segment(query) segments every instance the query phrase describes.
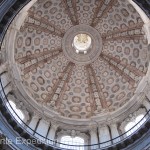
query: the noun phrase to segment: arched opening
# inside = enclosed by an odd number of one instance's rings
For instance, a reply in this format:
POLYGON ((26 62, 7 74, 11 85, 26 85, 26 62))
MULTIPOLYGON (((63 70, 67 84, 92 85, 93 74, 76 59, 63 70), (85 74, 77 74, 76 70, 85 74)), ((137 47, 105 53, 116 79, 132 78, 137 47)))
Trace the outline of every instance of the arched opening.
POLYGON ((74 137, 68 136, 64 136, 62 137, 60 142, 64 144, 59 145, 61 146, 59 147, 66 148, 76 150, 84 150, 84 147, 82 146, 78 146, 80 145, 84 145, 84 139, 80 137, 74 137), (70 145, 77 145, 75 146, 68 146, 70 145), (65 144, 67 145, 62 145, 65 144))
POLYGON ((138 116, 133 120, 133 121, 128 123, 125 127, 125 132, 127 132, 126 135, 128 136, 135 132, 146 120, 146 118, 142 118, 145 116, 142 114, 138 116))
POLYGON ((23 122, 20 120, 24 120, 25 117, 21 110, 16 108, 16 104, 12 101, 10 101, 6 103, 7 106, 11 113, 17 121, 21 124, 23 122), (19 118, 20 118, 20 119, 19 120, 19 118))

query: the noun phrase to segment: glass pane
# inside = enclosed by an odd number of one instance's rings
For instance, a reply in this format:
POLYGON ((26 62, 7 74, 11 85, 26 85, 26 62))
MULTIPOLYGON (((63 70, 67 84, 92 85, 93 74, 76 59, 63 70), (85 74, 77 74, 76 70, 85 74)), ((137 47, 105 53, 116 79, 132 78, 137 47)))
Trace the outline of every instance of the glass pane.
POLYGON ((11 113, 19 123, 21 123, 21 120, 23 120, 24 119, 24 116, 23 114, 22 111, 16 108, 16 106, 15 103, 11 101, 9 101, 9 103, 6 103, 7 106, 11 113), (18 116, 20 117, 18 118, 18 116), (14 111, 16 111, 14 112, 14 111), (19 119, 19 118, 21 118, 19 119), (20 119, 22 119, 20 120, 20 119), (16 113, 15 113, 16 112, 16 113))
POLYGON ((133 122, 130 122, 126 125, 125 130, 127 132, 126 135, 128 136, 134 132, 146 121, 146 118, 143 118, 144 117, 144 115, 140 115, 136 117, 136 119, 133 122), (134 128, 131 127, 135 126, 134 128), (129 132, 127 132, 128 130, 129 132), (142 118, 143 118, 143 119, 142 118), (141 119, 142 119, 142 120, 141 119), (138 123, 138 124, 137 124, 138 123), (137 125, 136 124, 137 124, 137 125), (136 126, 135 125, 136 125, 136 126), (132 129, 131 128, 132 128, 132 129), (131 130, 130 129, 131 129, 131 130), (129 130, 130 130, 130 131, 129 130))
POLYGON ((83 147, 77 146, 68 146, 70 145, 84 145, 84 139, 83 139, 79 137, 72 138, 71 136, 63 136, 61 139, 61 143, 64 143, 60 145, 60 147, 65 148, 72 150, 84 150, 84 147, 82 146, 83 147), (68 145, 63 145, 63 144, 67 144, 68 145))
POLYGON ((146 118, 143 118, 144 117, 144 115, 140 115, 136 118, 135 122, 138 123, 139 121, 142 121, 140 123, 142 125, 146 121, 146 118), (143 119, 142 118, 143 118, 143 119), (142 119, 142 120, 141 119, 142 119))
POLYGON ((136 124, 134 122, 130 122, 126 125, 125 130, 127 132, 126 135, 128 136, 134 132, 134 127, 131 131, 130 129, 136 124))

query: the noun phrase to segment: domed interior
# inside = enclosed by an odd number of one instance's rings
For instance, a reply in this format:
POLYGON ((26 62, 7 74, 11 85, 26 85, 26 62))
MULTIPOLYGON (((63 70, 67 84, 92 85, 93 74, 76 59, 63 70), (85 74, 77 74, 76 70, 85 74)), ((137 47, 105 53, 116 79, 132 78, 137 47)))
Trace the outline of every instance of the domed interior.
POLYGON ((145 35, 142 29, 144 23, 138 13, 128 1, 120 0, 109 0, 105 1, 93 0, 78 0, 75 5, 66 2, 53 0, 49 1, 43 0, 39 0, 28 10, 28 14, 16 35, 14 49, 14 62, 17 66, 18 69, 16 74, 18 74, 22 84, 22 89, 17 88, 21 93, 25 93, 28 97, 28 100, 33 106, 35 110, 37 105, 37 111, 47 111, 47 115, 54 114, 60 117, 64 117, 72 120, 77 119, 90 119, 94 117, 101 117, 117 111, 123 109, 126 105, 133 97, 135 92, 143 78, 147 73, 149 61, 148 58, 148 48, 147 39, 143 36, 145 35), (69 10, 69 5, 73 6, 70 13, 69 10))

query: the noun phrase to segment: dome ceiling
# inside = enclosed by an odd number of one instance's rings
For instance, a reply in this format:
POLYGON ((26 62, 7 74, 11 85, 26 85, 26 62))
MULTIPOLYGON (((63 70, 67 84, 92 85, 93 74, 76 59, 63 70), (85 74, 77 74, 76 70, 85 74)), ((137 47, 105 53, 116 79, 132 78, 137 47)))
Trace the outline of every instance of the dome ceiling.
POLYGON ((85 119, 94 116, 98 116, 104 113, 116 111, 131 99, 138 85, 142 78, 146 74, 148 66, 148 54, 147 42, 144 38, 144 34, 142 30, 143 23, 135 9, 126 1, 122 0, 79 0, 75 1, 65 0, 38 0, 29 11, 28 17, 26 19, 20 30, 17 34, 15 46, 15 60, 21 72, 21 77, 25 88, 28 94, 32 97, 35 102, 59 113, 64 117, 81 119, 85 119), (72 46, 72 40, 63 39, 66 37, 74 38, 74 35, 79 35, 78 30, 81 30, 80 34, 85 33, 91 36, 92 41, 90 49, 85 53, 77 53, 71 49, 67 49, 69 44, 72 46), (89 28, 97 32, 93 36, 89 29, 89 28), (77 28, 77 26, 82 26, 82 28, 77 28), (99 42, 94 42, 99 38, 99 42), (97 53, 96 48, 100 48, 97 53), (92 55, 95 59, 91 59, 92 55), (76 57, 76 61, 72 60, 76 57), (82 64, 80 58, 83 59, 82 64), (69 29, 72 31, 68 33, 69 29))

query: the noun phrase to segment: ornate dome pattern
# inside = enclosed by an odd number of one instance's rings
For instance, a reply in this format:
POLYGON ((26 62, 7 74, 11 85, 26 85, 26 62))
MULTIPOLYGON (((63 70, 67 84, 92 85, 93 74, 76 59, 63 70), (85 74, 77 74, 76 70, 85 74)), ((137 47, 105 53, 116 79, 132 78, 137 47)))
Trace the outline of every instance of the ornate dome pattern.
POLYGON ((65 117, 74 119, 86 119, 95 116, 101 116, 101 114, 115 111, 121 107, 131 99, 143 76, 145 76, 148 68, 148 50, 147 41, 144 37, 144 33, 142 29, 143 23, 139 15, 128 1, 121 0, 117 1, 118 0, 79 0, 75 3, 68 2, 64 0, 57 1, 53 0, 38 0, 31 8, 28 12, 28 16, 25 21, 20 30, 17 34, 15 44, 15 60, 21 73, 22 82, 27 92, 37 104, 60 114, 65 117), (96 30, 100 35, 102 39, 102 50, 97 59, 87 64, 81 63, 76 63, 69 60, 66 56, 62 47, 62 40, 68 30, 76 26, 81 25, 90 26, 96 30))

